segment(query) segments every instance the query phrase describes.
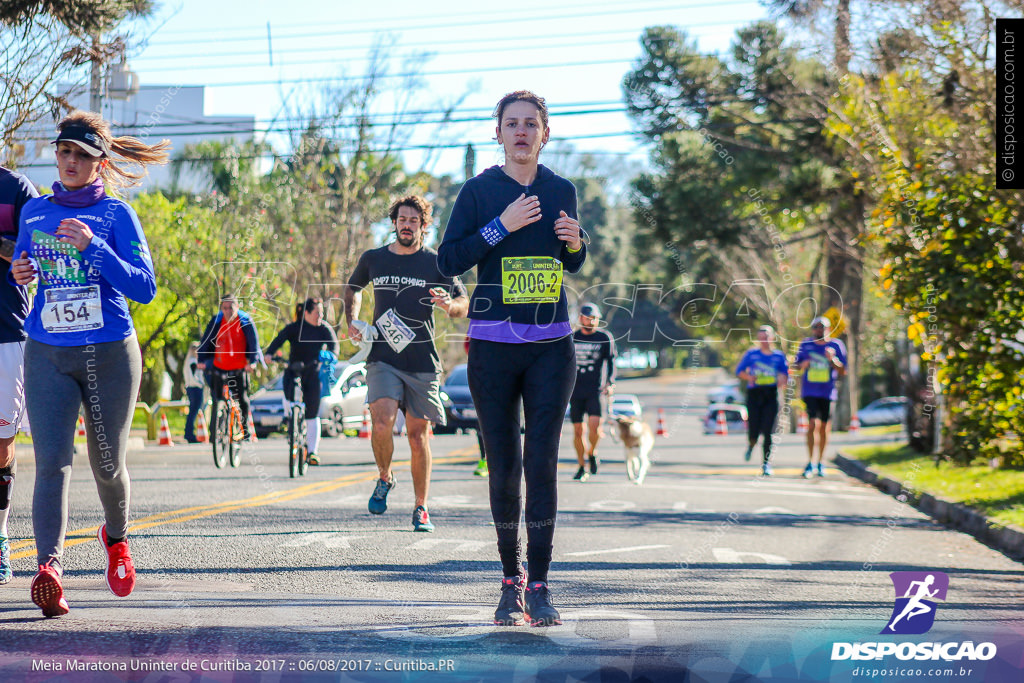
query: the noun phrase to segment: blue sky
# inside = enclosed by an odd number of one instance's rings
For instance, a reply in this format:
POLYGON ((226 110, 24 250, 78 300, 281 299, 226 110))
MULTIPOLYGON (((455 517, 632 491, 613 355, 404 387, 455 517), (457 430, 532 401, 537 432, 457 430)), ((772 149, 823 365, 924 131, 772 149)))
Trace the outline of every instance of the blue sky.
MULTIPOLYGON (((578 148, 635 161, 646 155, 638 140, 629 134, 629 121, 622 111, 621 80, 640 53, 638 38, 646 26, 668 23, 690 32, 704 52, 726 50, 737 28, 767 15, 757 0, 637 0, 632 3, 598 3, 579 0, 527 0, 506 4, 443 0, 427 4, 386 0, 341 3, 312 0, 280 2, 170 0, 161 4, 156 17, 134 27, 136 36, 149 38, 128 60, 144 85, 206 85, 207 115, 255 115, 263 126, 283 129, 294 125, 295 113, 308 109, 326 82, 363 75, 372 44, 382 42, 391 74, 401 74, 417 67, 424 74, 412 109, 434 111, 442 103, 464 98, 458 107, 459 118, 477 119, 449 126, 440 137, 434 125, 410 126, 408 145, 477 143, 477 169, 502 161, 487 117, 499 97, 509 91, 528 87, 547 99, 552 112, 552 138, 569 137, 578 148)), ((406 164, 412 168, 461 175, 463 150, 455 149, 429 157, 422 151, 407 151, 406 164)), ((388 93, 376 105, 381 115, 401 107, 388 93)), ((286 146, 284 131, 270 132, 270 139, 279 149, 286 146)), ((385 81, 385 88, 401 81, 394 77, 385 81)))

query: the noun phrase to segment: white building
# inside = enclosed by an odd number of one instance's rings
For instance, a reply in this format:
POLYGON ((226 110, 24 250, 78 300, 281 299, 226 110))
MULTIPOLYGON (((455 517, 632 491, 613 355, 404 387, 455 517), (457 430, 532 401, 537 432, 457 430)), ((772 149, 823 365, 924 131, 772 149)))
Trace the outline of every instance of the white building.
MULTIPOLYGON (((103 118, 111 123, 113 136, 128 135, 139 138, 151 144, 166 138, 172 142, 171 157, 180 156, 186 145, 203 141, 233 139, 239 142, 253 140, 256 120, 251 116, 206 116, 204 112, 204 86, 145 86, 123 94, 124 99, 104 98, 103 118)), ((17 170, 25 175, 37 186, 49 187, 57 178, 52 140, 56 137, 55 121, 46 120, 25 131, 20 141, 24 146, 25 156, 19 162, 17 170)), ((169 165, 148 167, 149 174, 132 193, 157 189, 170 189, 173 183, 173 169, 169 165)), ((182 171, 176 187, 189 191, 199 191, 205 189, 197 176, 182 171)), ((79 109, 89 109, 88 91, 69 95, 69 101, 79 109)), ((63 90, 66 94, 71 89, 64 86, 63 90)))

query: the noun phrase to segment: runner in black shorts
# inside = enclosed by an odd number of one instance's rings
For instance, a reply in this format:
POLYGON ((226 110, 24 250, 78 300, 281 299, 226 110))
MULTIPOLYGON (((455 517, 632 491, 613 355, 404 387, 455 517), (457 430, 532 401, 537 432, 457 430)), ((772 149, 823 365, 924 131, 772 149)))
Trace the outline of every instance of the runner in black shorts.
POLYGON ((466 182, 457 198, 437 255, 440 272, 454 276, 477 266, 478 283, 470 305, 469 384, 484 440, 488 462, 490 501, 503 571, 502 594, 495 616, 495 624, 518 625, 526 618, 536 626, 562 623, 551 602, 547 584, 557 504, 556 473, 561 428, 575 378, 575 355, 562 279, 563 269, 573 274, 581 268, 587 255, 578 221, 576 191, 572 184, 538 163, 539 154, 549 135, 548 113, 543 99, 528 91, 519 91, 503 97, 495 109, 497 140, 504 146, 505 166, 494 166, 466 182), (524 581, 519 541, 522 479, 526 477, 526 506, 528 581, 524 581), (525 413, 525 436, 520 440, 520 401, 525 413))
POLYGON ((846 350, 842 342, 828 337, 831 324, 828 318, 818 317, 812 323, 812 337, 804 339, 800 345, 796 360, 802 375, 802 397, 806 406, 810 425, 807 433, 808 461, 803 473, 804 478, 811 478, 816 473, 818 477, 825 477, 823 457, 827 443, 831 414, 831 402, 837 399, 837 380, 845 374, 846 350), (813 464, 817 450, 817 465, 813 464))
POLYGON ((580 328, 573 335, 576 357, 576 380, 569 406, 570 418, 574 431, 574 444, 579 466, 574 480, 585 481, 589 475, 597 473, 599 463, 596 450, 601 434, 600 430, 602 414, 601 395, 611 396, 614 386, 616 349, 611 335, 597 328, 600 317, 600 310, 595 304, 587 303, 580 308, 580 328), (589 444, 584 441, 583 414, 588 415, 589 444), (589 457, 589 474, 585 467, 589 457))

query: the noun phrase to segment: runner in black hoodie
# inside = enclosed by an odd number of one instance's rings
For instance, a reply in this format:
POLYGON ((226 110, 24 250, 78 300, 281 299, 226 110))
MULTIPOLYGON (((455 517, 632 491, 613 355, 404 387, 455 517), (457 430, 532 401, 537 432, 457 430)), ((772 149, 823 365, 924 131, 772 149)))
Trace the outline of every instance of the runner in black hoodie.
POLYGON ((452 277, 477 266, 478 283, 470 303, 469 383, 483 436, 489 469, 490 500, 504 575, 501 599, 495 615, 495 624, 521 625, 523 615, 535 626, 561 623, 557 610, 552 606, 547 585, 556 512, 556 465, 562 421, 575 380, 575 357, 562 278, 563 269, 577 273, 587 257, 577 217, 576 191, 572 183, 537 163, 540 151, 549 138, 548 114, 544 100, 527 90, 506 95, 496 106, 497 138, 505 150, 505 165, 492 167, 466 182, 457 199, 438 252, 439 271, 452 277), (525 471, 527 495, 526 508, 528 581, 524 578, 518 537, 522 479, 525 471), (521 447, 519 420, 520 400, 525 412, 525 438, 521 447))

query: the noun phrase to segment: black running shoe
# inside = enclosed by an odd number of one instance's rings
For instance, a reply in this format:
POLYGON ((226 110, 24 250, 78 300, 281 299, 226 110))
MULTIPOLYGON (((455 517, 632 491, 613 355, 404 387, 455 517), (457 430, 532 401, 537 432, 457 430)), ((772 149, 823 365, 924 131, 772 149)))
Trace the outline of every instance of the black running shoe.
POLYGON ((543 626, 558 625, 562 623, 558 612, 551 603, 550 592, 545 582, 533 582, 527 586, 525 593, 526 606, 525 611, 527 620, 531 626, 543 626))
POLYGON ((524 592, 525 580, 521 575, 516 577, 507 577, 502 580, 501 596, 494 618, 494 625, 519 626, 524 625, 524 603, 524 592))
POLYGON ((595 475, 598 470, 598 466, 599 462, 595 454, 589 455, 589 464, 590 474, 595 475))
POLYGON ((577 472, 573 478, 575 480, 582 481, 586 481, 589 476, 584 466, 580 466, 577 471, 577 472))

